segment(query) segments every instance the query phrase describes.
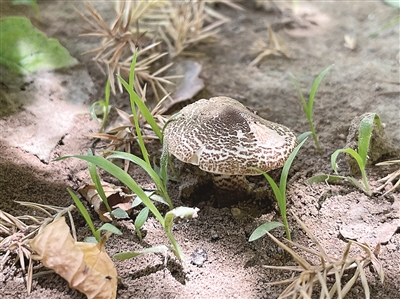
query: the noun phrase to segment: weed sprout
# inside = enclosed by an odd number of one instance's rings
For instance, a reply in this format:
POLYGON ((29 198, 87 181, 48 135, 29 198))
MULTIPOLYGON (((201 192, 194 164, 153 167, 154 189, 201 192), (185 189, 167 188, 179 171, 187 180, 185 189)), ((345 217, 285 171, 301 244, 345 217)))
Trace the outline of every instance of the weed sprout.
POLYGON ((328 67, 320 73, 314 81, 310 91, 308 102, 305 100, 300 88, 298 84, 292 76, 291 78, 292 80, 295 85, 301 99, 303 107, 303 109, 305 113, 311 130, 312 136, 316 146, 318 153, 322 153, 321 149, 315 129, 313 122, 313 111, 315 95, 318 87, 323 78, 333 65, 331 65, 328 67))
MULTIPOLYGON (((285 229, 287 239, 291 241, 291 236, 289 226, 287 219, 287 209, 286 190, 288 174, 292 163, 297 154, 299 150, 305 142, 310 132, 306 132, 299 136, 299 140, 300 142, 293 151, 285 163, 280 178, 279 187, 276 183, 267 173, 259 171, 264 175, 268 182, 271 186, 277 201, 285 229)), ((255 230, 250 237, 248 241, 253 241, 265 235, 266 232, 275 228, 283 225, 278 222, 270 222, 262 225, 255 230)))

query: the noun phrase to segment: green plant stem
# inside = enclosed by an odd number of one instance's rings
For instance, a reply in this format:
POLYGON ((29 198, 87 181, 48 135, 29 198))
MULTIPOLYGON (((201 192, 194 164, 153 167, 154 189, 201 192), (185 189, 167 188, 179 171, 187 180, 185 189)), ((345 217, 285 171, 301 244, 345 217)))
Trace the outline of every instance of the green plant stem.
POLYGON ((366 194, 369 196, 372 196, 372 194, 369 183, 368 182, 367 176, 366 174, 365 167, 360 169, 361 171, 362 178, 364 185, 366 194))
POLYGON ((183 255, 183 254, 178 243, 176 241, 172 233, 172 232, 165 228, 165 232, 166 232, 168 238, 173 246, 174 250, 173 251, 175 255, 178 259, 180 262, 184 262, 183 255))

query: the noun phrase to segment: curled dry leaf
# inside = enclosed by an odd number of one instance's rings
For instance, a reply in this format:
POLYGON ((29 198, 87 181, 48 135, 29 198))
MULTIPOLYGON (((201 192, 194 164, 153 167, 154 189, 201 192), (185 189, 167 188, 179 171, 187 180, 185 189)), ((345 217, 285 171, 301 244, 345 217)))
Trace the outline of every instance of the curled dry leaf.
MULTIPOLYGON (((132 205, 134 198, 128 195, 130 192, 128 188, 116 186, 110 183, 102 182, 102 186, 108 202, 109 206, 113 209, 120 208, 125 211, 129 211, 132 207, 132 205)), ((95 211, 103 222, 109 222, 112 220, 106 207, 96 189, 94 185, 90 185, 88 184, 78 190, 81 195, 93 206, 95 211)))
POLYGON ((88 299, 107 299, 116 298, 117 282, 117 272, 112 261, 105 251, 104 244, 107 237, 103 237, 100 243, 95 244, 91 243, 75 242, 70 233, 69 228, 65 221, 65 217, 61 217, 45 227, 30 243, 31 248, 38 254, 32 257, 40 261, 47 267, 51 269, 68 281, 70 287, 78 290, 86 295, 88 299))

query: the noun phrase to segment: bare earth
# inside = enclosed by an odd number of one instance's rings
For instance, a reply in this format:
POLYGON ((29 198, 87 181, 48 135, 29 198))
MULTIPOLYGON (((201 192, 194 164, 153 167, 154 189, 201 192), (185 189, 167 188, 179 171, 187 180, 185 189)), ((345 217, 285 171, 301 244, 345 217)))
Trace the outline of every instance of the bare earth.
MULTIPOLYGON (((195 50, 204 54, 196 59, 203 67, 200 77, 205 80, 205 97, 223 95, 235 98, 258 112, 262 117, 289 127, 299 134, 309 130, 296 89, 290 79, 290 74, 296 78, 304 93, 308 92, 315 77, 330 64, 335 64, 320 85, 315 104, 314 119, 323 149, 322 156, 317 153, 311 139, 301 149, 292 167, 288 185, 288 210, 293 240, 306 246, 314 247, 291 215, 292 211, 302 219, 330 254, 340 256, 347 242, 341 233, 344 229, 356 231, 354 235, 373 246, 382 241, 379 258, 383 263, 385 282, 381 284, 376 274, 367 268, 366 273, 371 287, 371 298, 400 298, 400 235, 395 233, 382 242, 386 225, 400 225, 400 190, 384 196, 378 192, 370 198, 351 185, 345 183, 335 185, 319 184, 309 185, 306 180, 317 173, 331 173, 330 156, 337 149, 344 148, 351 120, 366 112, 377 112, 386 126, 386 132, 394 141, 395 147, 400 148, 399 46, 400 38, 398 24, 380 32, 376 38, 368 37, 400 12, 380 1, 299 2, 299 6, 307 5, 319 11, 314 28, 302 32, 284 29, 282 14, 275 10, 268 11, 256 7, 254 1, 244 1, 245 11, 237 11, 221 4, 215 9, 232 19, 222 27, 219 40, 216 44, 199 45, 195 50), (255 56, 249 55, 249 46, 258 38, 267 39, 266 21, 272 24, 285 43, 290 59, 279 56, 269 56, 257 66, 247 66, 255 56), (343 45, 345 33, 357 37, 357 46, 353 51, 343 45)), ((168 187, 175 206, 194 205, 200 208, 199 217, 193 220, 176 222, 173 232, 188 261, 185 269, 171 256, 165 265, 163 256, 151 254, 124 261, 115 261, 121 281, 116 298, 277 298, 285 287, 268 285, 274 281, 289 278, 290 273, 266 269, 262 265, 295 265, 294 261, 267 237, 249 244, 248 239, 254 228, 267 220, 280 220, 271 190, 262 201, 243 201, 219 207, 215 196, 209 192, 209 186, 195 186, 193 197, 189 200, 180 199, 179 184, 172 181, 168 187), (191 254, 198 248, 206 250, 209 258, 201 267, 189 263, 191 254)), ((87 164, 75 159, 49 163, 19 146, 0 139, 0 209, 16 216, 34 212, 18 205, 15 200, 69 207, 72 201, 65 188, 76 189, 89 180, 87 164)), ((89 116, 87 107, 103 95, 105 79, 88 55, 79 55, 97 44, 95 40, 78 37, 84 23, 73 10, 73 5, 84 12, 83 2, 53 1, 39 1, 41 20, 31 21, 50 37, 57 38, 82 64, 77 70, 87 70, 94 84, 90 88, 84 80, 75 80, 73 86, 85 92, 87 99, 79 101, 86 107, 74 116, 73 124, 54 145, 48 160, 70 154, 85 154, 94 142, 84 134, 98 131, 98 126, 89 116)), ((54 273, 34 279, 32 293, 28 296, 20 265, 11 257, 0 269, 0 292, 2 298, 86 298, 83 294, 69 288, 67 282, 54 273)), ((145 224, 146 237, 140 243, 135 234, 132 221, 121 221, 122 236, 112 236, 105 246, 109 255, 168 243, 160 226, 152 216, 145 224)), ((380 185, 378 180, 399 167, 372 167, 368 169, 369 180, 373 189, 380 185)), ((24 127, 24 111, 17 109, 13 115, 3 118, 2 131, 18 122, 24 127)), ((23 15, 35 17, 30 9, 15 8, 1 3, 0 15, 23 15)), ((91 234, 81 215, 75 210, 74 215, 79 241, 91 234)), ((197 182, 197 172, 176 162, 177 169, 182 169, 182 182, 197 182)), ((132 174, 136 181, 146 188, 152 184, 140 169, 131 168, 132 174)), ((365 298, 360 279, 347 298, 365 298)), ((97 9, 112 16, 112 5, 102 2, 93 2, 97 9)), ((114 106, 127 109, 129 104, 124 97, 112 98, 114 106)), ((350 174, 343 155, 339 162, 340 174, 350 174)), ((155 142, 149 145, 152 154, 158 156, 161 152, 160 144, 155 142)), ((284 239, 284 230, 279 228, 272 232, 279 239, 284 239)), ((8 86, 2 81, 1 89, 11 93, 16 86, 8 86)), ((97 215, 88 207, 97 226, 102 225, 97 215)), ((74 69, 62 72, 70 82, 74 69)), ((279 178, 280 170, 272 172, 273 178, 279 178)), ((43 93, 43 97, 51 97, 50 93, 43 93)))

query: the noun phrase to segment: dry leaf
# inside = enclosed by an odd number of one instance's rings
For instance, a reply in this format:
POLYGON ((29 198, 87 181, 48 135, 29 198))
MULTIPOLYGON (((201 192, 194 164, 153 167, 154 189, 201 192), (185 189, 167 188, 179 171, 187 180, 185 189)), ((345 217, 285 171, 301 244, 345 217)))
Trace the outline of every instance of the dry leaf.
MULTIPOLYGON (((116 186, 110 183, 102 182, 102 186, 107 199, 109 205, 112 209, 119 208, 125 211, 129 211, 132 207, 132 205, 134 198, 126 195, 130 193, 128 188, 116 186)), ((112 220, 106 207, 96 189, 94 185, 86 185, 78 190, 81 195, 94 207, 95 212, 99 214, 100 219, 104 222, 109 222, 112 220)))
POLYGON ((355 36, 353 35, 345 34, 344 37, 344 42, 345 40, 344 46, 349 49, 352 50, 354 50, 356 48, 357 44, 357 40, 355 36))
POLYGON ((281 37, 274 33, 270 25, 267 22, 267 26, 269 38, 268 44, 260 39, 256 40, 250 47, 250 54, 252 55, 257 54, 257 57, 248 65, 253 66, 257 65, 263 58, 272 55, 282 55, 287 58, 290 59, 285 46, 281 37))
POLYGON ((116 298, 117 282, 117 272, 112 261, 105 251, 104 245, 106 238, 104 236, 100 243, 95 244, 91 243, 75 242, 70 233, 70 230, 63 216, 46 226, 30 243, 31 248, 38 254, 32 258, 40 261, 47 267, 53 270, 63 278, 68 281, 70 287, 78 290, 86 295, 88 299, 107 299, 116 298))

